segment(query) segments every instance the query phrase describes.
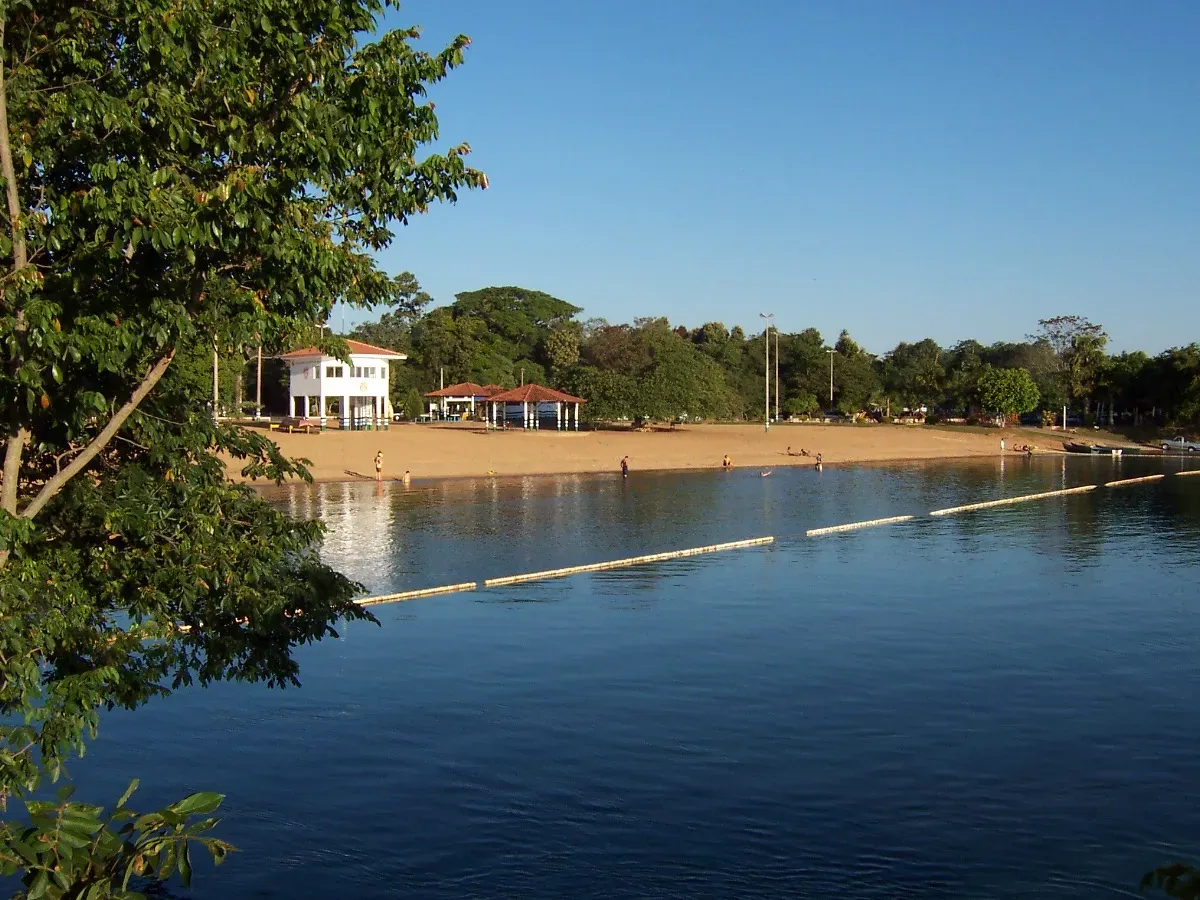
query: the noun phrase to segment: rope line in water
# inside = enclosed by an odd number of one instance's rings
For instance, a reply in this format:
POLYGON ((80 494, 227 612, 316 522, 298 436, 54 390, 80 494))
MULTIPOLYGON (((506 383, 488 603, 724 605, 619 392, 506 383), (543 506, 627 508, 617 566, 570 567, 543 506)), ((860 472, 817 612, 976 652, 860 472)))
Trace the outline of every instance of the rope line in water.
MULTIPOLYGON (((502 586, 537 580, 542 580, 580 573, 625 567, 729 550, 769 544, 775 541, 773 535, 718 544, 589 564, 488 579, 482 583, 487 587, 502 586)), ((428 596, 474 590, 478 587, 478 582, 466 582, 457 584, 361 598, 355 601, 359 605, 369 605, 396 602, 428 596)))
POLYGON ((1070 495, 1094 491, 1098 486, 1093 484, 1071 488, 982 502, 930 511, 929 516, 938 517, 963 512, 1009 505, 1057 496, 1070 495))
POLYGON ((901 515, 833 526, 810 529, 805 532, 808 537, 855 530, 870 527, 913 520, 915 515, 901 515))
POLYGON ((604 562, 574 566, 523 574, 486 579, 483 584, 489 587, 506 585, 529 581, 561 577, 574 574, 638 565, 727 550, 769 544, 775 541, 774 537, 761 537, 687 549, 633 557, 604 562))
POLYGON ((1107 488, 1129 485, 1158 480, 1165 478, 1165 474, 1155 474, 1153 475, 1124 479, 1107 482, 1103 485, 1107 488))

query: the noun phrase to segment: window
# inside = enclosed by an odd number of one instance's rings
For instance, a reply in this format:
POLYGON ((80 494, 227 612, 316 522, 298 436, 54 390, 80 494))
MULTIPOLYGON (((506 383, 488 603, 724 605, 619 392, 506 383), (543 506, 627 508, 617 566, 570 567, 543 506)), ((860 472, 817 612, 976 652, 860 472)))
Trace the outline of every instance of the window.
POLYGON ((343 375, 343 366, 326 366, 326 377, 331 378, 341 378, 343 375))
POLYGON ((368 370, 368 377, 372 379, 376 378, 376 367, 370 367, 368 370))

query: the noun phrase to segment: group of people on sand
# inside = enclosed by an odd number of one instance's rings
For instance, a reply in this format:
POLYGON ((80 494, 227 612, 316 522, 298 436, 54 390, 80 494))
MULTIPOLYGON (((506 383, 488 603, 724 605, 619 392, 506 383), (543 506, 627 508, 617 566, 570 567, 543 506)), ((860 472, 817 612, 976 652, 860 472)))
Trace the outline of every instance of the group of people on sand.
MULTIPOLYGON (((374 462, 376 474, 376 480, 379 482, 383 481, 383 455, 380 449, 374 458, 374 462)), ((409 470, 406 469, 401 480, 405 485, 409 485, 411 481, 411 475, 409 470)))
MULTIPOLYGON (((1034 449, 1031 445, 1027 444, 1021 445, 1014 445, 1011 451, 1023 453, 1027 456, 1032 456, 1034 449)), ((1006 440, 1002 438, 1000 441, 1000 446, 1003 454, 1006 450, 1006 440)))

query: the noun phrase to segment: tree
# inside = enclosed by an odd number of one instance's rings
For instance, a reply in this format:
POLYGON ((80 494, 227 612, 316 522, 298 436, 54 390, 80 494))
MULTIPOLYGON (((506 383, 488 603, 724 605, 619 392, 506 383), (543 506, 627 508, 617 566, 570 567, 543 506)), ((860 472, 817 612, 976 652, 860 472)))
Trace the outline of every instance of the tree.
POLYGON ((1036 409, 1039 401, 1039 392, 1029 372, 1024 369, 996 369, 988 366, 979 374, 978 387, 983 408, 990 413, 1001 415, 1008 419, 1036 409))
MULTIPOLYGON (((309 0, 302 13, 285 0, 41 2, 10 0, 0 11, 0 170, 6 195, 0 254, 11 261, 0 277, 0 415, 3 456, 0 508, 0 798, 27 797, 94 733, 101 707, 133 708, 184 684, 237 678, 280 687, 298 683, 294 648, 333 634, 337 620, 370 618, 351 598, 359 587, 321 563, 314 550, 323 532, 317 523, 292 521, 227 476, 221 453, 254 479, 308 475, 263 436, 215 424, 190 364, 219 348, 286 349, 326 320, 333 302, 405 307, 409 286, 379 270, 372 255, 392 240, 394 226, 467 188, 486 187, 485 175, 465 165, 466 144, 419 159, 420 148, 438 139, 438 123, 424 90, 462 62, 466 37, 433 55, 413 49, 414 28, 373 36, 382 6, 377 0, 309 0)), ((134 867, 154 879, 185 871, 186 858, 171 852, 154 871, 134 859, 136 844, 97 838, 87 865, 46 870, 18 850, 2 864, 26 871, 32 892, 121 896, 115 873, 134 867)), ((64 809, 90 822, 99 816, 63 798, 50 807, 27 801, 32 829, 64 809)), ((10 822, 2 830, 9 851, 30 832, 10 822)), ((160 820, 169 831, 190 817, 178 808, 160 820)), ((345 345, 326 337, 321 345, 344 354, 345 345)))
POLYGON ((580 355, 579 329, 561 326, 552 329, 546 337, 543 348, 543 355, 556 379, 561 377, 566 371, 578 363, 580 355))
POLYGON ((889 395, 893 396, 910 409, 915 409, 923 405, 936 405, 942 398, 946 373, 941 360, 943 351, 932 339, 926 339, 915 344, 901 343, 883 360, 883 386, 889 395))
POLYGON ((820 410, 820 403, 812 393, 801 393, 790 397, 783 403, 784 411, 790 416, 805 416, 820 410))
POLYGON ((834 365, 835 369, 835 404, 837 409, 846 414, 854 413, 863 409, 880 386, 878 375, 875 370, 870 356, 852 340, 848 332, 843 330, 835 347, 837 355, 834 365))
POLYGON ((573 369, 566 378, 566 389, 588 401, 581 408, 584 417, 592 421, 608 421, 633 417, 636 413, 635 409, 638 393, 637 381, 631 376, 586 366, 573 369))
POLYGON ((421 414, 423 406, 421 394, 413 387, 405 394, 402 407, 405 415, 410 421, 414 420, 421 414))
POLYGON ((1093 323, 1083 317, 1071 315, 1039 320, 1040 332, 1032 339, 1047 346, 1053 351, 1057 360, 1057 377, 1068 403, 1084 399, 1086 407, 1105 363, 1104 349, 1107 343, 1107 335, 1101 326, 1093 323))

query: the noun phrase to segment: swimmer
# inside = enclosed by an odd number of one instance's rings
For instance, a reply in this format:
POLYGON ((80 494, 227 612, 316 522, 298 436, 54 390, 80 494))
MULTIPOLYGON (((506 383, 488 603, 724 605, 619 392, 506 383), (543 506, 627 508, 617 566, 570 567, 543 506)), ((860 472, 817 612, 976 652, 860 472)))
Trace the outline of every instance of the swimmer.
POLYGON ((764 471, 760 472, 760 477, 764 477, 763 478, 767 477, 771 475, 773 470, 766 470, 768 471, 764 471))

